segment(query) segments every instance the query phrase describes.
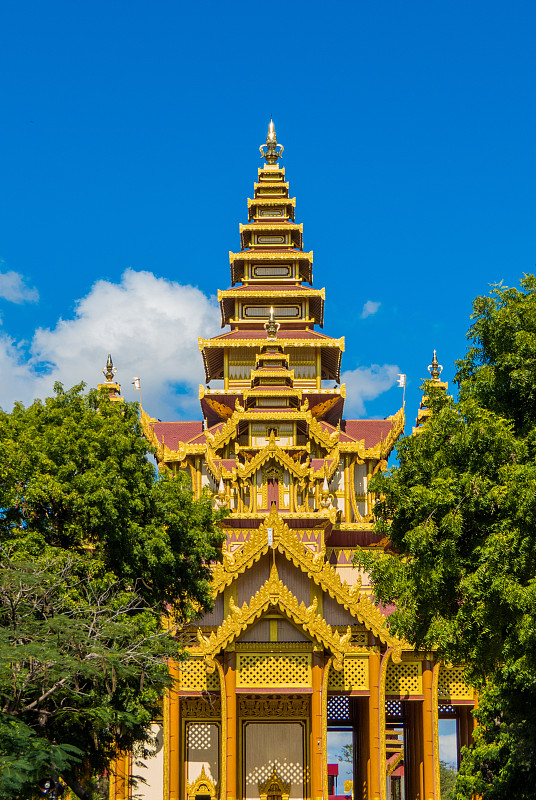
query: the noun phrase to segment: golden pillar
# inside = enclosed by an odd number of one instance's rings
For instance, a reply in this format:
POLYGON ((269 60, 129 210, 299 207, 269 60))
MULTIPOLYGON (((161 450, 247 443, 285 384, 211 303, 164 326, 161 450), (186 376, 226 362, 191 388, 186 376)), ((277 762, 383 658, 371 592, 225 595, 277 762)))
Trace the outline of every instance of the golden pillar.
POLYGON ((130 793, 129 781, 130 763, 130 755, 117 756, 113 763, 110 779, 109 796, 109 800, 128 800, 130 793))
POLYGON ((433 665, 428 659, 422 662, 422 685, 423 695, 421 725, 422 723, 422 738, 423 748, 422 761, 423 783, 423 794, 424 800, 436 800, 434 778, 434 740, 436 734, 434 730, 433 681, 433 665))
POLYGON ((354 760, 357 760, 356 767, 356 773, 357 781, 354 787, 354 796, 355 800, 367 800, 368 790, 368 775, 370 758, 369 747, 369 697, 360 697, 354 699, 355 718, 354 725, 355 735, 358 744, 354 751, 354 760))
POLYGON ((237 741, 238 737, 237 714, 236 681, 236 657, 234 652, 227 652, 224 658, 224 668, 226 703, 226 764, 222 766, 226 775, 226 794, 227 800, 236 800, 237 796, 237 741))
POLYGON ((324 665, 323 654, 313 652, 312 675, 311 720, 310 746, 311 762, 311 800, 322 800, 323 794, 323 729, 322 706, 323 673, 324 665))
POLYGON ((349 456, 344 456, 344 505, 345 509, 344 514, 345 516, 344 521, 348 523, 352 521, 351 499, 350 490, 350 481, 349 477, 350 473, 349 466, 349 456))
POLYGON ((175 662, 171 662, 170 667, 170 672, 173 682, 168 694, 169 712, 168 718, 169 722, 169 754, 168 758, 169 770, 169 800, 179 800, 180 796, 180 766, 181 768, 180 713, 179 678, 180 673, 178 666, 175 662))
POLYGON ((380 766, 381 762, 380 743, 380 710, 379 706, 380 688, 380 675, 381 657, 380 653, 372 651, 369 656, 369 682, 370 694, 368 700, 368 745, 367 774, 367 800, 380 800, 381 785, 380 766))

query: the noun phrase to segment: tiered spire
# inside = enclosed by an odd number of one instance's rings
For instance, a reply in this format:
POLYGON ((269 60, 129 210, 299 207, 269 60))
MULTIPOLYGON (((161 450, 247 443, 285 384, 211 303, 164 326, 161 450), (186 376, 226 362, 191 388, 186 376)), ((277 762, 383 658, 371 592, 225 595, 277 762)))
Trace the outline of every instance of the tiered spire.
POLYGON ((344 347, 344 339, 333 339, 315 330, 316 326, 323 326, 325 290, 312 288, 312 271, 313 253, 303 250, 303 225, 294 222, 296 199, 289 196, 289 183, 285 181, 285 169, 277 162, 284 148, 277 143, 275 128, 271 119, 265 144, 260 149, 266 164, 259 168, 253 198, 248 200, 248 223, 240 225, 241 250, 230 254, 231 288, 217 293, 221 309, 222 328, 229 324, 231 330, 212 340, 201 340, 200 345, 204 358, 207 381, 224 379, 224 392, 239 392, 250 387, 250 371, 255 368, 261 338, 277 339, 286 353, 294 373, 294 386, 305 391, 323 392, 322 380, 339 382, 341 357, 344 347))

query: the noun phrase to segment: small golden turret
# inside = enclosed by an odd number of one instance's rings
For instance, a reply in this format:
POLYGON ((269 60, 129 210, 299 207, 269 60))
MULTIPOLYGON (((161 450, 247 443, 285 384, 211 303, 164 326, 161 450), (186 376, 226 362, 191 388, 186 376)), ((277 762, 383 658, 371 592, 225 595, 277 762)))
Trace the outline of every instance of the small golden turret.
POLYGON ((261 145, 259 149, 261 156, 265 160, 267 164, 272 165, 276 164, 278 160, 282 156, 284 149, 283 145, 277 143, 276 132, 272 118, 269 124, 267 137, 265 145, 261 145))
POLYGON ((434 348, 432 362, 427 368, 431 376, 431 379, 435 381, 439 381, 439 377, 443 370, 443 366, 438 363, 437 354, 434 348))
MULTIPOLYGON (((446 391, 448 388, 448 383, 440 380, 440 376, 443 370, 443 366, 438 361, 436 350, 434 348, 432 362, 427 368, 430 375, 430 379, 437 387, 446 391)), ((416 424, 413 428, 413 433, 418 433, 422 431, 423 427, 430 417, 431 411, 428 405, 428 397, 423 394, 417 415, 416 424)))

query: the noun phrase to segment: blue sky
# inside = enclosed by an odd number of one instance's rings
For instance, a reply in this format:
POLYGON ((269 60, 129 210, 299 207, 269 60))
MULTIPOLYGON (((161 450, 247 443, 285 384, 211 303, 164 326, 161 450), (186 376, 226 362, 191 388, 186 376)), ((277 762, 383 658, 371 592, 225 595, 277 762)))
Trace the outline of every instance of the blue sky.
POLYGON ((197 417, 197 385, 203 378, 196 337, 219 332, 214 292, 229 285, 228 250, 239 249, 238 222, 244 222, 268 121, 273 116, 304 237, 305 248, 314 250, 314 285, 327 287, 325 333, 345 337, 349 414, 386 417, 401 405, 401 390, 393 388, 395 372, 407 372, 406 413, 411 425, 420 397, 419 385, 436 347, 446 380, 452 380, 454 360, 464 354, 472 299, 498 280, 514 286, 524 272, 534 271, 536 159, 535 47, 536 9, 534 2, 362 2, 268 4, 156 2, 18 2, 4 3, 0 12, 0 318, 0 406, 49 393, 53 381, 97 383, 110 349, 127 399, 135 399, 130 378, 140 374, 146 410, 161 418, 197 417))

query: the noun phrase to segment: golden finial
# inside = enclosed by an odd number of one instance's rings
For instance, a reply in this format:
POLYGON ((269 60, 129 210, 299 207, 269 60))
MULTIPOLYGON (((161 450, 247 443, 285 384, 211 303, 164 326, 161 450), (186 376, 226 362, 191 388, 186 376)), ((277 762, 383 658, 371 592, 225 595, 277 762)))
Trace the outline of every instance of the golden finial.
POLYGON ((263 325, 267 333, 267 339, 276 339, 278 331, 280 327, 280 323, 276 322, 273 307, 270 307, 269 321, 263 325))
POLYGON ((277 143, 275 127, 272 118, 269 124, 267 137, 265 145, 261 145, 259 149, 262 158, 270 165, 276 164, 278 160, 282 156, 284 149, 283 145, 277 143))
POLYGON ((105 377, 107 382, 112 382, 117 370, 114 368, 111 356, 112 355, 108 354, 107 363, 106 361, 106 366, 102 371, 105 377))
POLYGON ((436 350, 433 350, 433 357, 432 362, 427 368, 430 373, 432 380, 439 380, 440 375, 443 370, 443 366, 439 364, 437 359, 436 350))

